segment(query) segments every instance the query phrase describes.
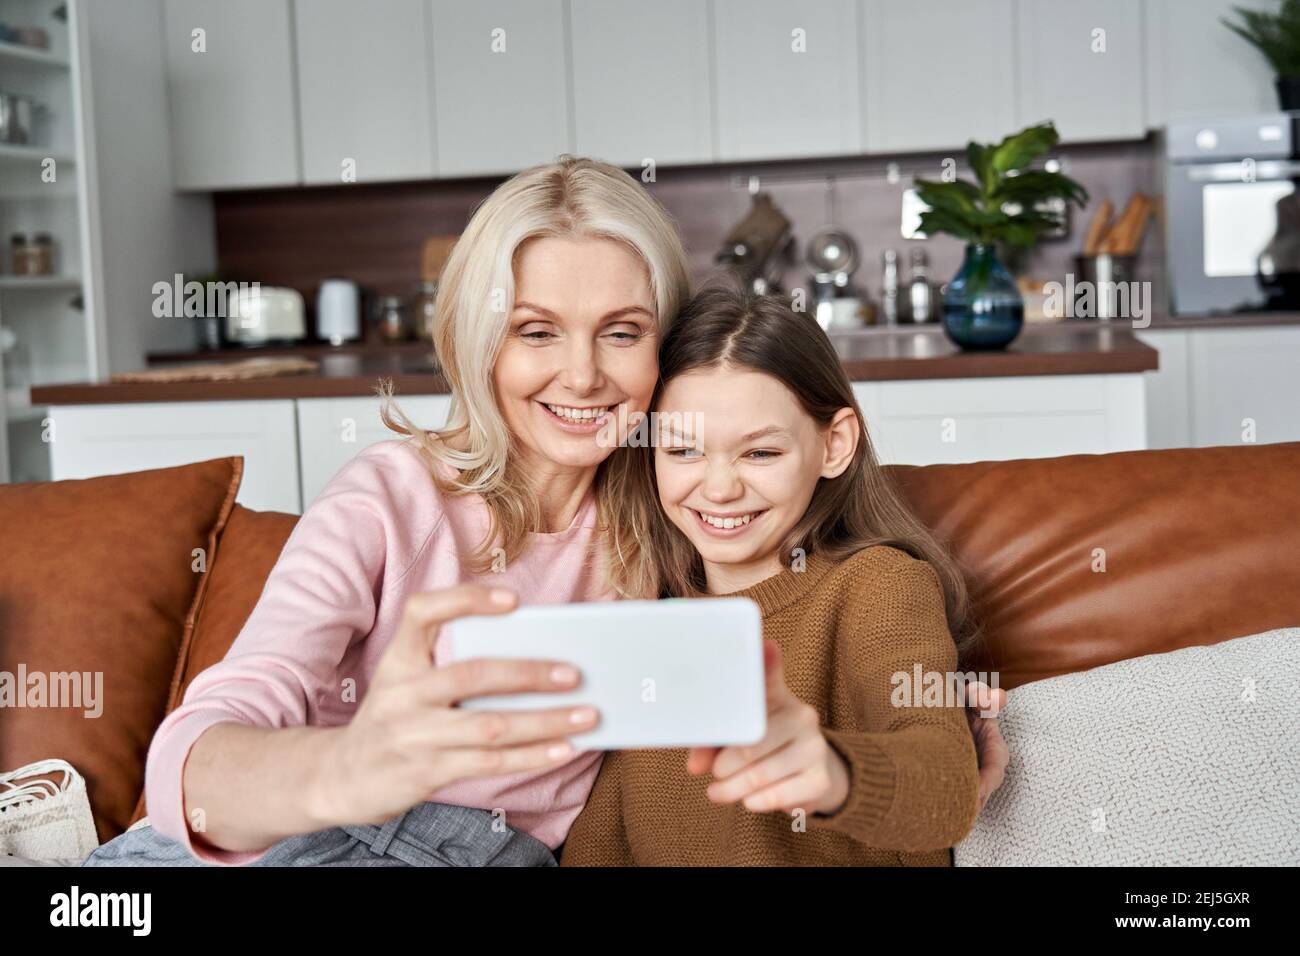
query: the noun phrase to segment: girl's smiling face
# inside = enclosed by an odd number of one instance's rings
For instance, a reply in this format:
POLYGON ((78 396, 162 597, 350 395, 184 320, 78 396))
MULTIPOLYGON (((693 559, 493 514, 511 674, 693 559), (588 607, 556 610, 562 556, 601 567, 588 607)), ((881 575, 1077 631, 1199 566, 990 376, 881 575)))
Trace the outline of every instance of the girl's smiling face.
POLYGON ((668 383, 655 410, 665 426, 655 445, 655 471, 660 503, 670 520, 685 534, 702 558, 710 592, 723 593, 748 587, 782 570, 781 543, 804 515, 820 478, 838 476, 849 465, 857 444, 857 419, 852 409, 842 409, 828 428, 821 428, 784 384, 766 373, 724 366, 686 372, 668 383))

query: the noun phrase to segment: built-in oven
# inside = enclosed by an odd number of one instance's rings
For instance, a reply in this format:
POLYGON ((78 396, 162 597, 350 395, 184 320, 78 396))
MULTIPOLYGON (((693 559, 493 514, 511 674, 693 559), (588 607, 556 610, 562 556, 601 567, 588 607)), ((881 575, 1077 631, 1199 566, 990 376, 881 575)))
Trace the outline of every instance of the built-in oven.
POLYGON ((1300 113, 1278 113, 1230 118, 1169 123, 1165 136, 1165 202, 1166 242, 1170 279, 1170 306, 1175 315, 1191 315, 1273 309, 1300 309, 1300 155, 1297 151, 1297 124, 1300 113))

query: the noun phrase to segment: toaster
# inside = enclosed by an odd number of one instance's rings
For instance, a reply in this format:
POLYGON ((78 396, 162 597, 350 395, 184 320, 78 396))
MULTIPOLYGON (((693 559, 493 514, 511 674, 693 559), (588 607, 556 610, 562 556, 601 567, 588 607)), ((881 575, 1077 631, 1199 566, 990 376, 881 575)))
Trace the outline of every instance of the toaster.
POLYGON ((300 293, 290 288, 261 286, 255 283, 247 287, 242 287, 231 297, 226 322, 226 338, 230 344, 248 346, 284 342, 299 342, 306 338, 304 300, 300 293))

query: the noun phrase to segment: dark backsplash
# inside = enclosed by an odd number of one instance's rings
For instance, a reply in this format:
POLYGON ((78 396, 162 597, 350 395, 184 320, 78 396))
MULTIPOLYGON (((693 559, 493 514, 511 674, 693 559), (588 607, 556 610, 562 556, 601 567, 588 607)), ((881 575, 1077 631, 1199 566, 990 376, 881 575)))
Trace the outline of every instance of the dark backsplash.
MULTIPOLYGON (((475 179, 227 192, 214 194, 219 266, 223 278, 293 287, 303 294, 312 313, 317 288, 324 277, 347 277, 381 295, 411 295, 417 287, 422 242, 427 235, 461 233, 474 209, 501 179, 475 179)), ((808 270, 802 263, 804 243, 833 220, 859 243, 862 264, 854 278, 875 299, 879 293, 881 256, 885 248, 898 248, 905 278, 908 253, 917 242, 900 237, 901 194, 915 173, 938 179, 945 153, 898 156, 660 169, 649 188, 678 222, 697 281, 713 271, 713 257, 727 231, 749 208, 745 179, 754 174, 794 224, 798 260, 785 274, 787 289, 808 283, 808 270), (884 174, 892 161, 902 175, 892 184, 884 174)), ((1103 199, 1110 199, 1119 213, 1135 190, 1155 196, 1159 190, 1159 153, 1151 139, 1144 141, 1064 147, 1052 154, 1064 160, 1065 171, 1088 189, 1092 200, 1082 213, 1073 209, 1069 238, 1041 242, 1027 261, 1026 273, 1049 280, 1071 272, 1092 212, 1103 199)), ((1164 300, 1164 241, 1158 215, 1142 244, 1136 278, 1152 281, 1157 308, 1164 300)), ((949 236, 924 240, 934 281, 946 281, 959 267, 963 244, 949 236)))

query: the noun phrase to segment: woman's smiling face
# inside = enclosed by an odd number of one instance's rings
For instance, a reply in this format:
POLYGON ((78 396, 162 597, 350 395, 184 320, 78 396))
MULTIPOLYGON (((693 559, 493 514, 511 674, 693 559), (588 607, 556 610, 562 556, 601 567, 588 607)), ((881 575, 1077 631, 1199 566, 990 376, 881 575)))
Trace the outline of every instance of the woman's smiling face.
POLYGON ((529 240, 517 252, 515 267, 515 297, 504 341, 494 367, 494 386, 501 413, 526 462, 572 468, 595 467, 613 451, 612 433, 622 439, 648 407, 657 379, 658 326, 647 268, 639 256, 622 242, 600 238, 544 238, 529 240), (610 415, 620 430, 610 428, 610 415))

